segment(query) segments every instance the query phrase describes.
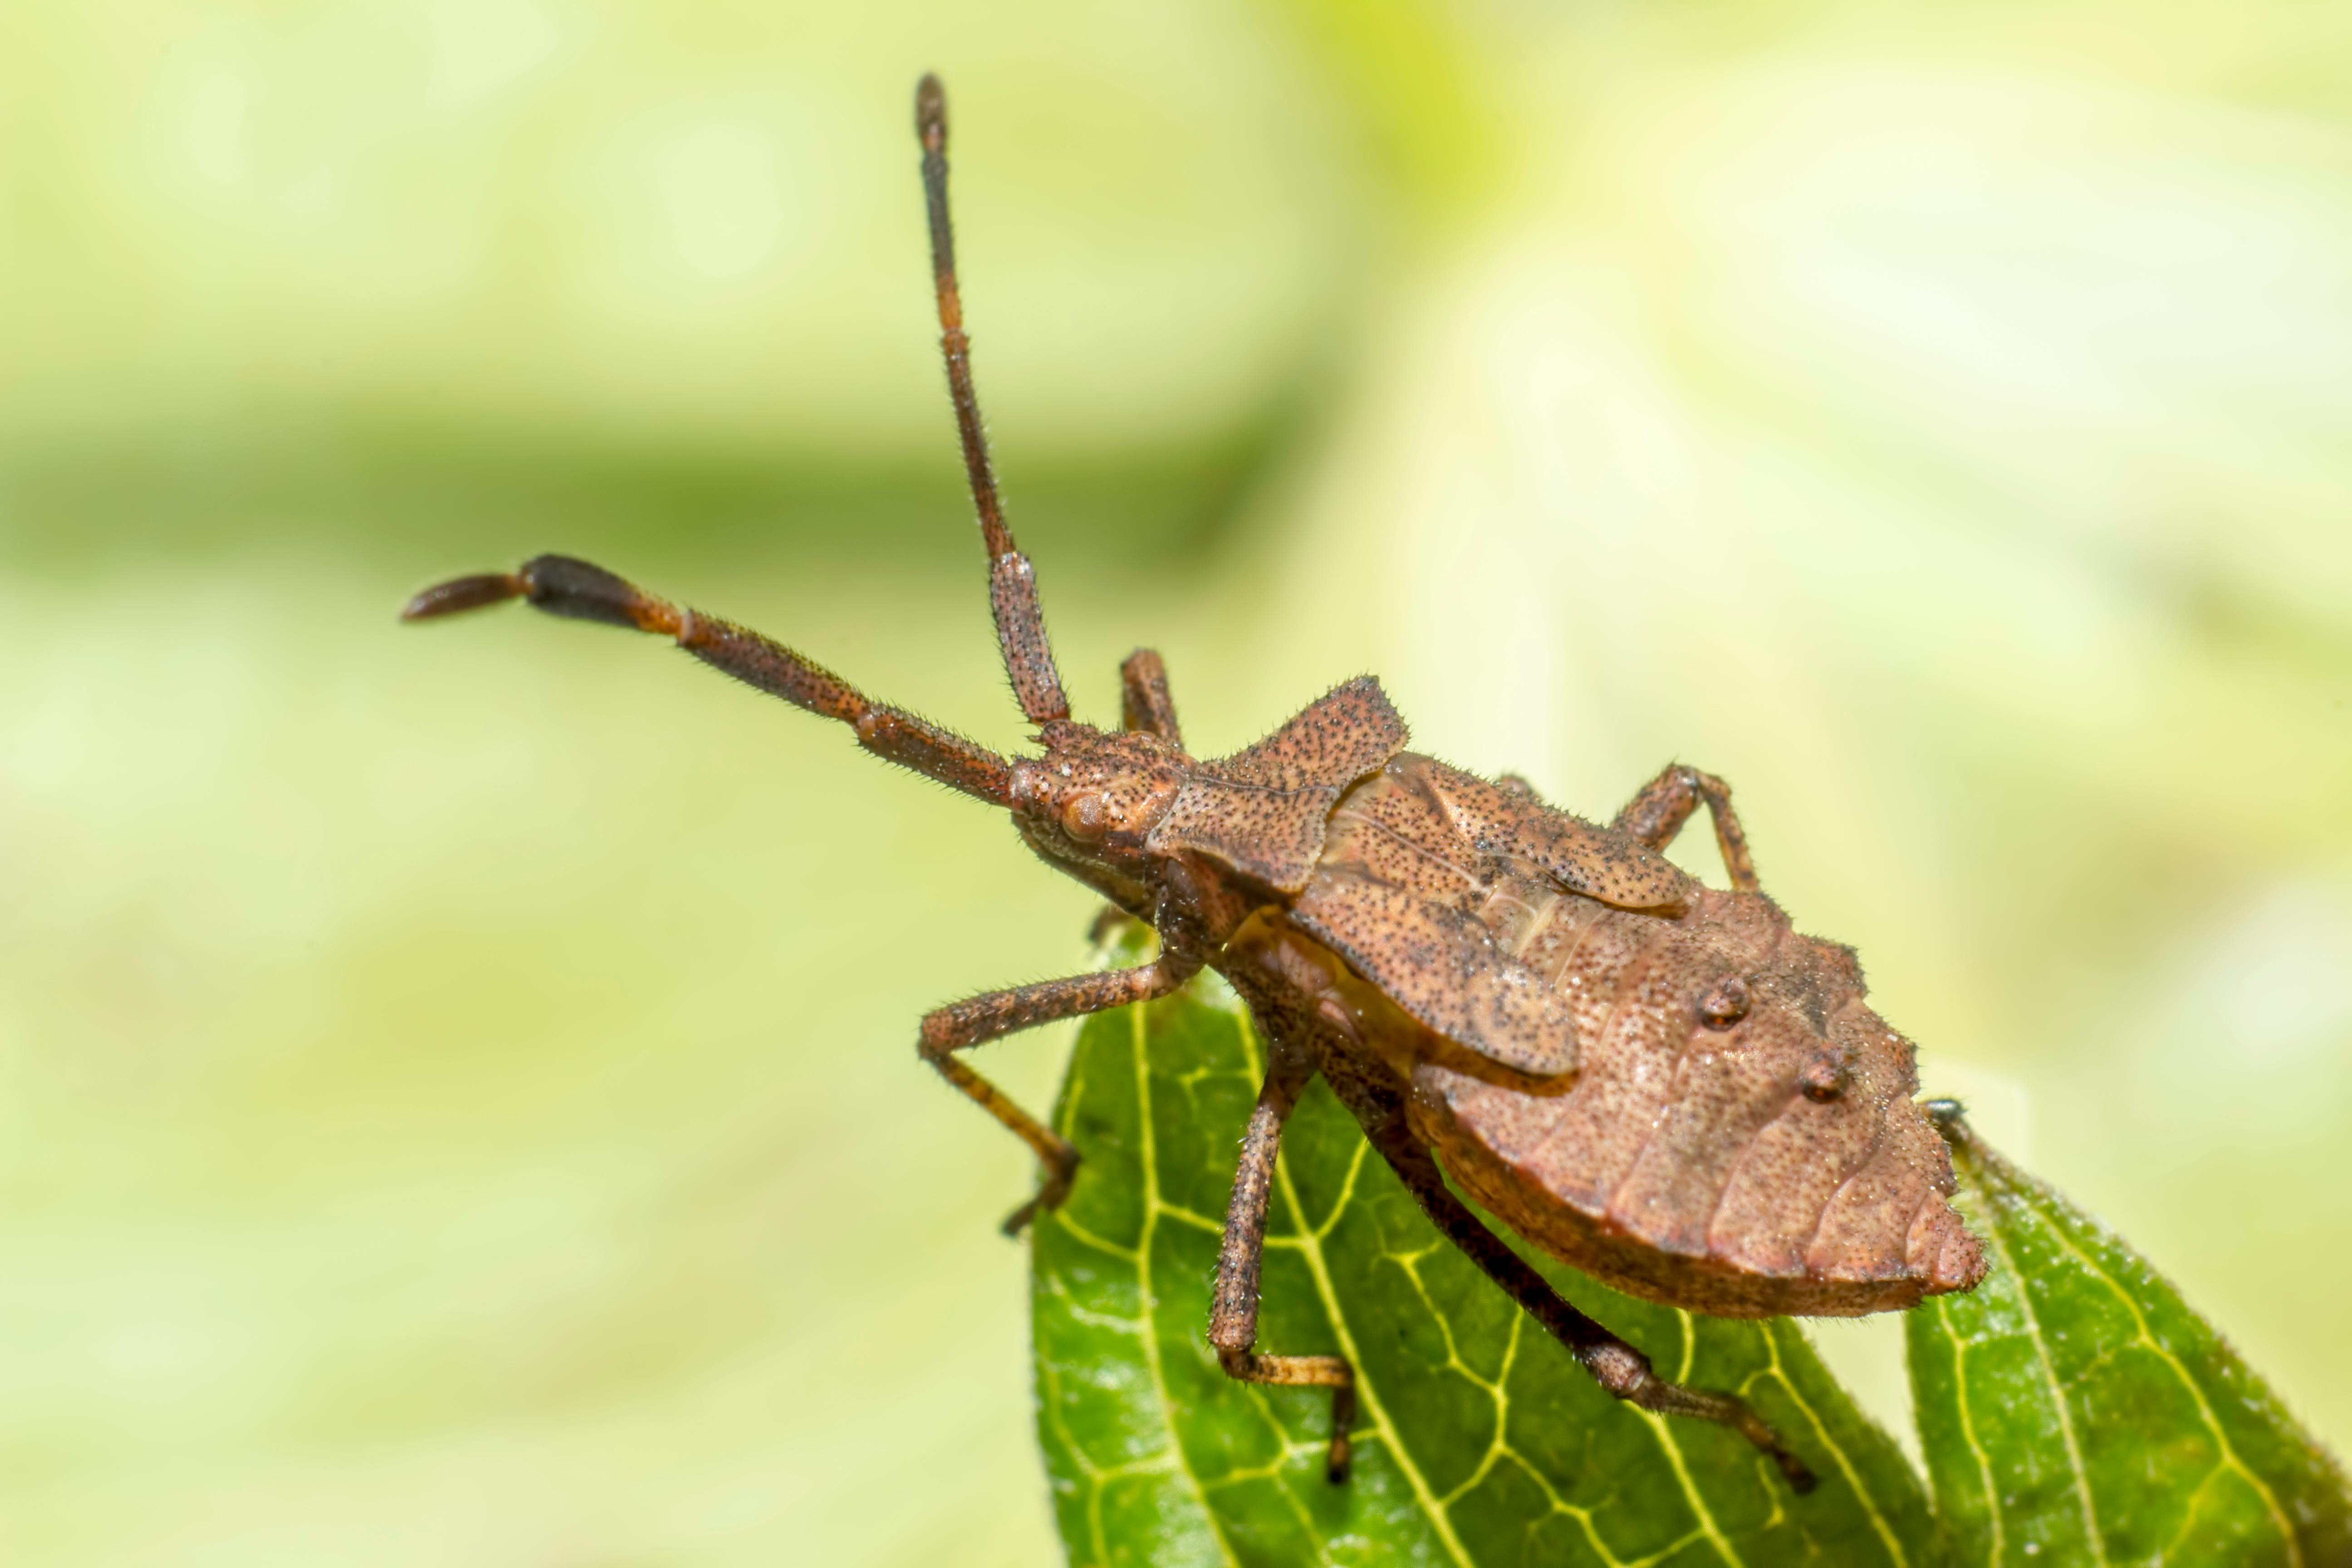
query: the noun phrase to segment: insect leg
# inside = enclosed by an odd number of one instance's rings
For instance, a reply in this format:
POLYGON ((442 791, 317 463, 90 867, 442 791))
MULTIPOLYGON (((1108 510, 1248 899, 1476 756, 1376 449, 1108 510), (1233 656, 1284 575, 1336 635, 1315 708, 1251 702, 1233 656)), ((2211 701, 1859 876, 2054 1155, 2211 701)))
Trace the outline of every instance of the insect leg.
POLYGON ((1088 929, 1088 939, 1091 944, 1098 948, 1105 947, 1118 940, 1126 931, 1144 923, 1115 903, 1106 903, 1097 913, 1088 929))
POLYGON ((1284 1123, 1314 1070, 1311 1062, 1278 1055, 1270 1068, 1243 1140, 1216 1273, 1209 1339, 1226 1374, 1239 1381, 1271 1384, 1328 1386, 1332 1389, 1332 1432, 1327 1458, 1327 1479, 1335 1485, 1348 1479, 1356 1401, 1352 1368, 1344 1358, 1328 1355, 1265 1355, 1254 1354, 1268 1199, 1284 1123))
MULTIPOLYGON (((1181 750, 1181 734, 1162 661, 1153 649, 1137 649, 1121 665, 1123 729, 1156 734, 1181 750)), ((1130 924, 1139 923, 1137 918, 1114 901, 1099 910, 1089 930, 1090 940, 1097 946, 1105 945, 1130 924)))
POLYGON ((1010 773, 1006 761, 975 743, 908 712, 871 700, 840 678, 759 633, 670 604, 589 563, 559 555, 541 555, 512 573, 469 576, 440 584, 415 595, 401 612, 404 622, 431 619, 518 598, 551 614, 669 637, 685 651, 737 679, 814 713, 851 724, 861 745, 878 755, 993 805, 1010 805, 1010 773))
POLYGON ((1182 741, 1164 665, 1156 650, 1138 648, 1121 665, 1123 726, 1126 730, 1150 731, 1181 749, 1182 741))
POLYGON ((1080 975, 986 994, 933 1011, 923 1019, 919 1037, 919 1052, 947 1080, 1030 1145, 1046 1171, 1038 1194, 1014 1211, 1003 1225, 1006 1235, 1016 1235, 1042 1209, 1056 1208, 1066 1198, 1080 1159, 1077 1151, 952 1054, 1019 1030, 1166 995, 1181 985, 1198 969, 1195 963, 1167 955, 1132 969, 1080 975))
POLYGON ((1654 849, 1664 849, 1703 800, 1710 812, 1720 853, 1733 886, 1742 891, 1760 890, 1745 833, 1731 805, 1728 785, 1717 777, 1678 763, 1664 768, 1619 812, 1612 826, 1654 849))
POLYGON ((918 84, 915 103, 943 356, 969 481, 989 559, 992 608, 1005 668, 1024 713, 1039 725, 1067 719, 1068 708, 1045 627, 1031 563, 1018 550, 1004 520, 970 369, 969 339, 964 331, 947 195, 946 122, 943 89, 936 76, 926 74, 918 84))
POLYGON ((1617 1398, 1660 1414, 1693 1417, 1733 1427, 1772 1459, 1798 1493, 1811 1492, 1817 1481, 1809 1468, 1783 1447, 1769 1426, 1737 1396, 1689 1388, 1656 1377, 1647 1356, 1567 1302, 1539 1273, 1475 1215, 1445 1184, 1434 1159, 1399 1125, 1369 1136, 1439 1230, 1567 1348, 1602 1388, 1617 1398))

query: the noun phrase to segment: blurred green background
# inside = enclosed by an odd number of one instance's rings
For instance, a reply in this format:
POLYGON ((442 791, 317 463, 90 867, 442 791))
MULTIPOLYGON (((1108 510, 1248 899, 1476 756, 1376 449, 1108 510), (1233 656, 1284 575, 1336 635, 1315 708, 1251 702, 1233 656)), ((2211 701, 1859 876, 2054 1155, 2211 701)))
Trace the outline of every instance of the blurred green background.
MULTIPOLYGON (((1116 661, 1139 642, 1164 649, 1196 751, 1235 748, 1342 677, 1380 670, 1427 749, 1602 816, 1669 757, 1734 780, 1767 882, 1804 927, 1859 944, 1884 1012, 1923 1042, 1925 1079, 2173 1273, 2325 1436, 2352 1443, 2352 11, 2340 5, 1248 4, 100 3, 0 12, 0 1555, 40 1563, 1042 1563, 1056 1557, 1030 1435, 1024 1255, 992 1228, 1033 1179, 1021 1150, 916 1062, 914 1020, 938 1001, 1085 965, 1088 897, 1028 860, 1001 820, 644 641, 516 613, 404 631, 392 612, 424 582, 561 547, 782 637, 877 692, 1013 747, 935 352, 908 99, 921 68, 947 75, 975 365, 1010 497, 1082 712, 1116 714, 1116 661)), ((1889 1420, 1902 1419, 1896 1324, 1820 1335, 1889 1420)), ((986 1068, 1042 1106, 1066 1037, 992 1047, 986 1068)))

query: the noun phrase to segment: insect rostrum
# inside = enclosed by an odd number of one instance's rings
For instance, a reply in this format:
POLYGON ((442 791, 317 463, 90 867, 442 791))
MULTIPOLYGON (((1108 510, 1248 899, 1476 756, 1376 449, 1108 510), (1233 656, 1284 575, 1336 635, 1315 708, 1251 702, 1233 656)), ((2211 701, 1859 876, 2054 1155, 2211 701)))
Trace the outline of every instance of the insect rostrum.
POLYGON ((1370 677, 1342 684, 1247 751, 1210 762, 1185 752, 1162 661, 1146 649, 1123 664, 1122 728, 1105 731, 1071 719, 1039 607, 1034 573, 1004 523, 972 387, 947 208, 944 94, 927 76, 915 100, 946 373, 989 563, 991 604, 1006 673, 1043 753, 1012 760, 885 703, 760 634, 668 603, 593 564, 557 555, 427 588, 403 613, 422 620, 519 597, 547 612, 656 633, 739 680, 851 726, 866 749, 1008 811, 1030 848, 1160 934, 1160 956, 1139 966, 991 993, 930 1013, 919 1026, 921 1056, 1036 1152, 1045 1177, 1008 1232, 1068 1195, 1081 1152, 1002 1094, 958 1054, 1019 1029, 1168 994, 1206 965, 1226 976, 1270 1041, 1267 1072, 1241 1148, 1219 1258, 1208 1338, 1231 1377, 1332 1389, 1331 1479, 1347 1476, 1354 1374, 1343 1358, 1255 1345, 1268 1195, 1286 1117, 1318 1072, 1435 1225, 1620 1399, 1738 1428, 1804 1491, 1811 1473, 1740 1400, 1663 1381, 1643 1354, 1571 1306, 1456 1196, 1446 1176, 1538 1248, 1623 1290, 1724 1316, 1870 1313, 1977 1284, 1983 1256, 1947 1201, 1955 1185, 1947 1149, 1916 1105, 1912 1046, 1870 1011, 1852 952, 1798 934, 1762 892, 1724 784, 1696 769, 1669 765, 1603 827, 1545 805, 1516 779, 1493 784, 1406 750, 1407 728, 1370 677), (1701 804, 1707 807, 1733 889, 1706 888, 1660 854, 1701 804))

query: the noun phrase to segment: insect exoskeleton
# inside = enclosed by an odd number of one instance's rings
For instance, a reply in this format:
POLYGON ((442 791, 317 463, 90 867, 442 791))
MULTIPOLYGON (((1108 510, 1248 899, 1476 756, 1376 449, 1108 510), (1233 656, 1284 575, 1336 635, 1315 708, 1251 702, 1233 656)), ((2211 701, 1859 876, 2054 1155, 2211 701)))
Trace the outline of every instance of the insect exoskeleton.
MULTIPOLYGON (((1646 878, 1634 903, 1575 890, 1529 852, 1563 842, 1557 812, 1423 758, 1403 754, 1342 798, 1313 879, 1297 900, 1290 922, 1328 944, 1397 1007, 1349 1003, 1355 1033, 1410 1089, 1405 1106, 1415 1134, 1483 1205, 1551 1255, 1632 1293, 1720 1315, 1857 1314, 1911 1306, 1927 1295, 1971 1287, 1983 1276, 1982 1252, 1947 1201, 1955 1185, 1946 1146, 1917 1106, 1913 1047, 1869 1009, 1851 951, 1795 933, 1778 906, 1758 890, 1717 890, 1640 860, 1641 844, 1614 846, 1621 889, 1646 878)), ((1580 836, 1611 831, 1568 820, 1580 836)))
POLYGON ((1004 521, 971 380, 948 211, 945 95, 927 76, 915 100, 943 360, 989 570, 990 601, 1005 674, 1043 752, 1013 760, 866 694, 787 647, 730 622, 670 604, 598 566, 557 554, 427 588, 403 613, 425 621, 519 598, 548 613, 657 635, 730 677, 849 728, 864 749, 1008 812, 1033 850, 1160 934, 1160 952, 1148 963, 989 993, 927 1014, 917 1033, 920 1057, 1035 1152, 1040 1188, 1005 1223, 1012 1233, 1067 1197, 1083 1153, 971 1068, 961 1053, 1023 1028, 1166 995, 1207 965, 1226 974, 1270 1041, 1268 1072, 1241 1142, 1207 1339, 1234 1379, 1331 1390, 1330 1478, 1348 1475, 1355 1373, 1338 1354, 1255 1347, 1267 1200, 1285 1120, 1311 1079, 1322 1075, 1434 1226, 1530 1313, 1610 1393, 1646 1409, 1730 1426, 1771 1457, 1800 1491, 1812 1474, 1740 1399, 1661 1380, 1642 1353, 1575 1308, 1455 1195, 1445 1173, 1538 1247, 1611 1284, 1681 1307, 1730 1316, 1880 1311, 1976 1283, 1983 1257, 1952 1210, 1949 1156, 1917 1105, 1911 1046, 1869 1010, 1851 950, 1797 935, 1759 887, 1727 787, 1698 769, 1669 765, 1604 826, 1547 805, 1521 781, 1490 783, 1406 750, 1406 726, 1370 677, 1344 682, 1253 747, 1211 762, 1186 753, 1162 661, 1140 649, 1122 665, 1122 727, 1108 732, 1073 721, 1040 611, 1035 574, 1004 521), (1661 854, 1701 804, 1706 806, 1733 890, 1708 889, 1661 854))

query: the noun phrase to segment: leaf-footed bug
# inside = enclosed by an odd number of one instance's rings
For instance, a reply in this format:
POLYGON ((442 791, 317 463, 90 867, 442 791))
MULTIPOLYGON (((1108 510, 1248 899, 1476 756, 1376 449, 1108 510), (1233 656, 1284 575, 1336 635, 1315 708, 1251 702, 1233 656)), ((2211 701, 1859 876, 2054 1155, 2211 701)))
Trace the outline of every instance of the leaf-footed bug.
POLYGON ((1122 728, 1108 732, 1072 720, 1041 616, 1034 571, 1004 523, 972 385, 948 215, 945 97, 927 75, 915 103, 946 374, 989 565, 991 604, 1005 671, 1043 754, 1011 759, 880 701, 764 636, 656 598, 600 567, 559 555, 425 589, 403 612, 419 621, 519 597, 547 612, 658 634, 736 679, 852 727, 866 750, 1009 812, 1029 847, 1159 933, 1160 956, 1139 966, 993 992, 930 1013, 919 1026, 920 1056, 1035 1151, 1045 1176, 1004 1227, 1013 1234, 1070 1192, 1080 1152, 973 1071, 958 1053, 1017 1030, 1169 994, 1206 965, 1227 977, 1270 1041, 1270 1065, 1241 1147, 1216 1275, 1209 1341, 1234 1379, 1331 1388, 1330 1479, 1346 1479, 1354 1373, 1336 1355, 1257 1352, 1255 1342, 1269 1187, 1286 1117, 1320 1073, 1435 1226, 1552 1334, 1610 1394, 1646 1409, 1731 1426, 1769 1455, 1801 1492, 1814 1478, 1742 1400, 1661 1380, 1643 1354, 1574 1308, 1457 1197, 1447 1177, 1537 1247, 1617 1288, 1675 1306, 1732 1317, 1873 1313, 1978 1283, 1983 1256, 1947 1201, 1955 1185, 1948 1151, 1917 1105, 1912 1046, 1870 1011, 1851 951, 1797 934, 1759 885, 1724 784, 1693 768, 1669 765, 1603 827, 1543 804, 1520 780, 1490 783, 1406 750, 1407 728, 1370 677, 1344 683, 1251 748, 1213 762, 1186 753, 1160 658, 1140 649, 1123 664, 1122 728), (1704 803, 1732 889, 1707 889, 1660 854, 1704 803))

